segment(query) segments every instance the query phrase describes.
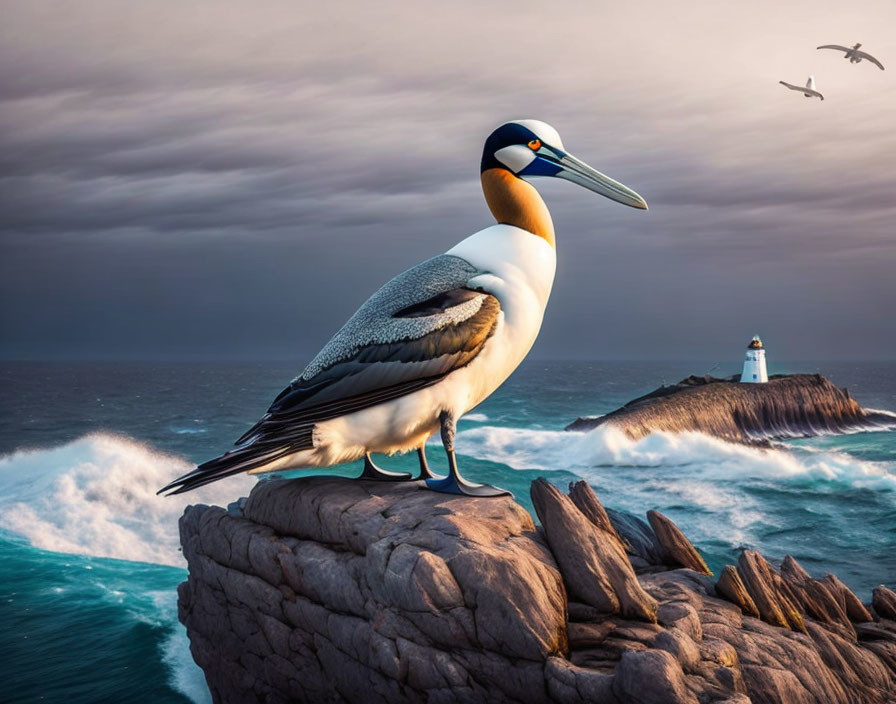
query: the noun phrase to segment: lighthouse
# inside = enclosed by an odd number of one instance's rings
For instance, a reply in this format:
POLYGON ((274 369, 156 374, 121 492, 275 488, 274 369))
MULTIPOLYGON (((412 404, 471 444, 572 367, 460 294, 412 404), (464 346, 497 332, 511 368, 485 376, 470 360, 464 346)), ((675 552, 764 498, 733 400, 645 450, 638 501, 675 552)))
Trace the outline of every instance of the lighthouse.
POLYGON ((762 341, 757 334, 752 339, 747 348, 743 369, 740 381, 743 383, 763 383, 768 381, 765 352, 762 341))

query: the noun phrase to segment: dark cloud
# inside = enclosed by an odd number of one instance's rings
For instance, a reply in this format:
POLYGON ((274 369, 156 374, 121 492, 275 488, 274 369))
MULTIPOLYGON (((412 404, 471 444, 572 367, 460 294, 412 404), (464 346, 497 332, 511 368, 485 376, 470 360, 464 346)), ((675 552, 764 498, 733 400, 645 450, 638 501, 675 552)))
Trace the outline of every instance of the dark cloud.
POLYGON ((896 43, 882 30, 896 18, 886 2, 859 11, 831 2, 811 14, 775 4, 611 7, 560 3, 547 10, 510 3, 418 7, 389 2, 325 7, 299 3, 79 3, 77 13, 65 2, 6 3, 0 39, 0 354, 6 357, 309 357, 378 284, 490 222, 477 182, 480 146, 491 127, 513 117, 536 116, 559 127, 568 149, 647 196, 651 211, 637 214, 559 182, 539 184, 556 220, 561 266, 537 355, 584 357, 737 357, 744 338, 760 331, 789 357, 892 357, 896 327, 883 322, 895 310, 896 218, 896 91, 886 75, 812 53, 817 42, 839 40, 845 25, 882 56, 896 55, 896 43), (812 70, 827 98, 823 105, 777 89, 777 79, 796 80, 812 70))

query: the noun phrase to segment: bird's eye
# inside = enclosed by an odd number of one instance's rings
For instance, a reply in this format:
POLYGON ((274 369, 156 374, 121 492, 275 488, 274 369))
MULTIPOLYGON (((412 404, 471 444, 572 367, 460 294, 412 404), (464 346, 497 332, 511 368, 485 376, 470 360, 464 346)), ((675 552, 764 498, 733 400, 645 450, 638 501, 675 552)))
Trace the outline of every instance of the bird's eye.
POLYGON ((539 139, 533 139, 528 143, 528 147, 534 151, 536 151, 541 148, 542 145, 539 139))

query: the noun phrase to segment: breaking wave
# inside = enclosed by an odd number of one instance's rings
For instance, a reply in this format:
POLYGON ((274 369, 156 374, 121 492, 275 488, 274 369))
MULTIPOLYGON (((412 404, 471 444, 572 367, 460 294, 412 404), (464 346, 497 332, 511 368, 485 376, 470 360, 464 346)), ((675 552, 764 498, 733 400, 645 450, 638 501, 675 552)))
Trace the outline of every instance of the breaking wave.
POLYGON ((467 455, 505 464, 515 469, 553 470, 566 469, 573 471, 606 468, 688 468, 688 475, 717 480, 741 480, 747 478, 791 481, 822 480, 856 487, 896 491, 896 474, 883 463, 861 461, 843 452, 822 452, 792 448, 759 448, 727 442, 698 432, 675 433, 658 431, 637 440, 630 439, 622 430, 611 427, 599 427, 587 433, 579 433, 486 426, 460 432, 458 449, 467 455))
POLYGON ((896 501, 896 468, 892 463, 862 461, 843 452, 798 448, 759 448, 724 441, 698 432, 656 432, 635 441, 615 427, 599 427, 586 433, 485 426, 462 431, 458 437, 458 451, 467 457, 501 463, 517 470, 551 471, 564 470, 587 480, 609 506, 640 514, 653 508, 671 512, 688 535, 702 544, 724 544, 728 550, 745 545, 762 545, 768 532, 789 527, 787 506, 812 504, 811 496, 845 494, 853 490, 870 489, 883 500, 896 501))
MULTIPOLYGON (((224 504, 249 491, 255 480, 244 476, 228 479, 184 497, 160 497, 155 493, 162 485, 193 467, 183 458, 160 452, 129 437, 97 432, 53 448, 21 450, 0 457, 0 528, 22 535, 36 548, 91 557, 104 557, 185 568, 179 547, 178 520, 187 504, 201 502, 224 504)), ((95 585, 104 598, 120 608, 120 618, 138 620, 165 631, 159 646, 173 688, 197 704, 211 701, 202 673, 190 656, 187 634, 177 621, 176 595, 175 591, 142 591, 138 571, 131 580, 118 571, 115 589, 99 581, 95 585)))
POLYGON ((247 494, 256 480, 245 476, 233 477, 184 496, 162 497, 154 493, 172 479, 192 469, 193 465, 183 458, 160 452, 129 437, 105 433, 94 433, 54 448, 21 450, 0 457, 0 527, 24 536, 35 547, 53 551, 183 567, 185 563, 179 550, 178 519, 187 505, 193 503, 214 503, 225 505, 238 496, 247 494))

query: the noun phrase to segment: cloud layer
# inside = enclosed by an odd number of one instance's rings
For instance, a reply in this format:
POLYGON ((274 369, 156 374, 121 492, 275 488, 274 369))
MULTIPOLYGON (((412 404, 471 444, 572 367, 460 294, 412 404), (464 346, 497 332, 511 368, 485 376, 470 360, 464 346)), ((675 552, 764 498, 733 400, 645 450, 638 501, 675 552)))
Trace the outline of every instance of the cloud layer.
POLYGON ((760 331, 780 358, 893 357, 896 253, 896 89, 889 72, 813 49, 817 44, 860 42, 896 71, 895 9, 885 2, 855 6, 775 3, 608 6, 573 3, 519 7, 519 3, 430 5, 387 2, 323 8, 311 3, 81 3, 6 3, 0 37, 0 355, 7 357, 266 357, 308 359, 376 287, 411 264, 439 252, 491 221, 477 185, 479 151, 488 131, 506 119, 531 116, 553 123, 572 152, 646 196, 652 210, 637 214, 565 183, 540 183, 557 225, 561 268, 537 354, 544 357, 736 359, 749 336, 760 331), (811 71, 827 100, 809 101, 776 85, 778 80, 802 81, 811 71))

